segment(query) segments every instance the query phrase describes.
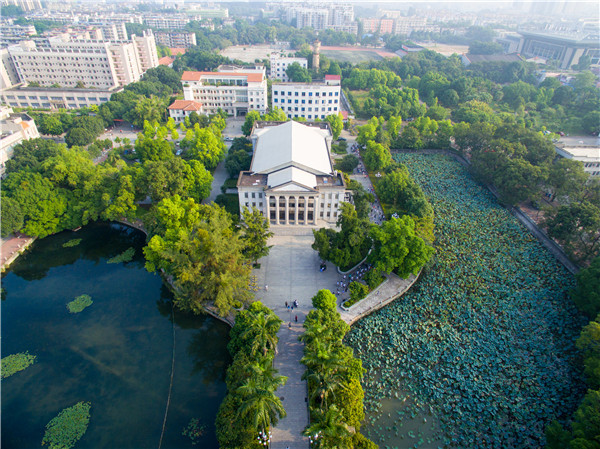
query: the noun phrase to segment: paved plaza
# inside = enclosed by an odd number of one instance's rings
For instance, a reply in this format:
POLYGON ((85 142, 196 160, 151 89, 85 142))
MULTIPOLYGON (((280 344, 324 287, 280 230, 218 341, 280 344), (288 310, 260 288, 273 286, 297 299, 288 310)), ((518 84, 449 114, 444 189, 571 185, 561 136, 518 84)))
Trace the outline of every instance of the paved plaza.
POLYGON ((309 448, 308 439, 300 435, 309 422, 307 402, 307 383, 300 379, 306 368, 299 362, 303 355, 303 344, 298 341, 298 336, 303 333, 302 324, 308 312, 312 309, 311 298, 321 289, 331 289, 337 282, 339 275, 333 266, 328 263, 328 270, 319 272, 320 261, 317 253, 310 247, 313 242, 312 227, 296 227, 274 226, 270 229, 276 234, 268 242, 272 246, 269 256, 260 260, 261 268, 252 272, 256 275, 259 288, 256 298, 270 308, 284 321, 279 333, 278 353, 275 359, 275 367, 279 370, 281 375, 288 377, 287 383, 277 391, 278 396, 283 398, 283 404, 288 416, 281 420, 273 430, 272 449, 284 449, 309 448), (285 307, 286 300, 289 304, 296 299, 300 307, 292 310, 285 307), (298 322, 294 321, 297 315, 298 322))

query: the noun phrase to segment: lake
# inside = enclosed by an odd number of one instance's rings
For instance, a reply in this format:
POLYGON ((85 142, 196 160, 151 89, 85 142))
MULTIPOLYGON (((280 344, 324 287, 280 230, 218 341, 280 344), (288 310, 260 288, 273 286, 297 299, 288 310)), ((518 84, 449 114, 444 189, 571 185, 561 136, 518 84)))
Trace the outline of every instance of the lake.
POLYGON ((28 252, 20 257, 2 277, 1 316, 2 356, 25 351, 37 356, 36 364, 2 381, 1 401, 2 421, 1 446, 14 449, 40 447, 46 424, 62 410, 80 401, 91 401, 91 417, 88 431, 77 444, 76 448, 157 448, 162 437, 162 448, 178 448, 193 447, 189 438, 181 433, 194 417, 206 428, 196 447, 217 448, 214 423, 218 408, 226 393, 225 372, 231 360, 226 347, 229 340, 229 326, 209 316, 194 316, 171 310, 171 294, 160 277, 145 270, 142 250, 146 238, 141 232, 119 224, 100 223, 87 226, 77 232, 65 232, 36 241, 28 252), (79 313, 69 314, 66 304, 83 293, 92 296, 93 304, 79 313), (136 249, 134 260, 126 263, 106 263, 110 259, 131 247, 136 249), (167 420, 163 431, 163 422, 171 384, 172 364, 174 369, 167 420), (63 244, 73 239, 83 239, 78 246, 64 248, 63 244))

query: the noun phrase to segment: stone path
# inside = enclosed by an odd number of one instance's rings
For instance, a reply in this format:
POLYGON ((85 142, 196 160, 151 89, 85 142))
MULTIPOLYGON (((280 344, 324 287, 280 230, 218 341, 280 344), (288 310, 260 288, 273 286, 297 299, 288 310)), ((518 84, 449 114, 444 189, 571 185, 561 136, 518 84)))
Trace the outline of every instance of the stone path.
POLYGON ((308 424, 309 420, 307 402, 307 384, 300 378, 306 368, 299 362, 303 355, 303 344, 296 339, 303 333, 302 323, 308 313, 312 308, 311 299, 319 289, 334 287, 339 275, 331 263, 325 272, 319 272, 320 261, 317 254, 311 247, 313 237, 311 228, 295 228, 273 225, 272 230, 275 234, 268 243, 272 246, 269 256, 260 260, 261 268, 253 271, 260 289, 255 297, 273 310, 284 322, 279 332, 278 352, 274 363, 280 374, 288 377, 287 383, 277 391, 278 396, 283 397, 282 401, 288 416, 281 420, 273 430, 272 449, 296 449, 309 447, 308 440, 300 434, 308 424), (295 299, 299 301, 299 309, 289 310, 285 308, 285 301, 291 303, 295 299), (297 315, 298 323, 294 322, 297 315))
POLYGON ((10 266, 14 260, 32 244, 35 238, 23 234, 17 233, 1 239, 0 252, 0 266, 2 272, 10 266))

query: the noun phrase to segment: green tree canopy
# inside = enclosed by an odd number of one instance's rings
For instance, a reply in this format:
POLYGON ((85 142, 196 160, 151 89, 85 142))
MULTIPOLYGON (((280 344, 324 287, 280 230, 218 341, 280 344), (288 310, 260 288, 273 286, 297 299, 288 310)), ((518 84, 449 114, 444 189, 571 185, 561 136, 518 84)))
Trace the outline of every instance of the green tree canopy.
POLYGON ((386 273, 396 272, 401 278, 407 278, 411 273, 416 275, 429 259, 434 252, 433 248, 425 244, 422 238, 416 235, 414 220, 409 215, 398 218, 393 218, 385 222, 380 226, 371 227, 370 235, 374 246, 368 260, 374 265, 374 269, 386 273))
POLYGON ((588 268, 583 269, 576 275, 577 285, 570 293, 571 297, 580 311, 584 313, 590 318, 594 318, 600 314, 600 257, 595 257, 588 268))

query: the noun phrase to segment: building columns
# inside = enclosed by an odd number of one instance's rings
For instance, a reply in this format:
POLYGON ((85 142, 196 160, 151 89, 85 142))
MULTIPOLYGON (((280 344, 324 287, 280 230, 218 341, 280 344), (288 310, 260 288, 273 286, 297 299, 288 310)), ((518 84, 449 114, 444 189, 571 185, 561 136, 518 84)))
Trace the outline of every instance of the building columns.
POLYGON ((308 206, 309 198, 311 197, 306 196, 304 200, 304 225, 307 225, 308 221, 308 206))
POLYGON ((286 225, 289 224, 289 196, 285 196, 285 223, 286 225))
POLYGON ((264 195, 266 204, 266 215, 265 215, 269 224, 271 223, 270 214, 270 196, 264 195))
POLYGON ((299 198, 297 197, 295 197, 295 211, 294 224, 298 225, 298 219, 299 203, 298 205, 299 198))
POLYGON ((276 211, 276 219, 275 224, 279 224, 279 197, 277 196, 275 197, 276 211))

